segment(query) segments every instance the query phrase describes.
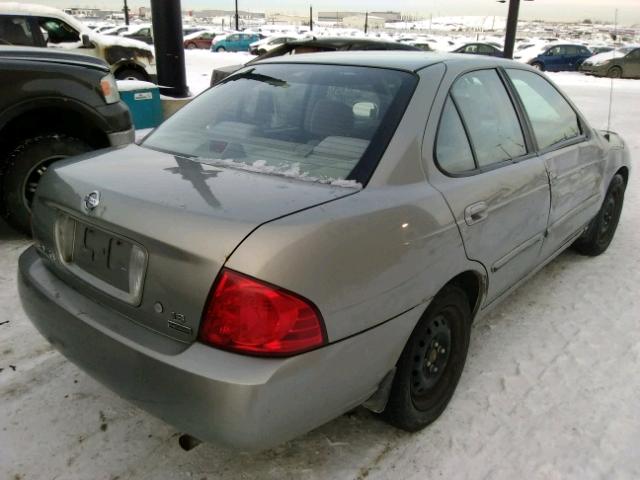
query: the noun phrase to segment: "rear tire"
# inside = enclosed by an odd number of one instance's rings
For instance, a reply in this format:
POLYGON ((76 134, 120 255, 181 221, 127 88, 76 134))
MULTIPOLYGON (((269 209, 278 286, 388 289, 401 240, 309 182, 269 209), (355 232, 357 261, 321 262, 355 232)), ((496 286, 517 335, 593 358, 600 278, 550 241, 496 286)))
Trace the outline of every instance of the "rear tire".
POLYGON ((2 206, 2 215, 14 228, 30 235, 31 205, 39 180, 53 162, 89 151, 91 147, 80 139, 58 134, 47 134, 25 140, 9 153, 6 163, 3 168, 3 174, 0 178, 2 206))
POLYGON ((623 205, 625 188, 626 188, 625 181, 621 175, 616 174, 611 181, 601 208, 596 216, 590 223, 586 231, 574 242, 573 247, 578 253, 589 256, 596 256, 601 254, 606 251, 612 240, 616 231, 623 205))
POLYGON ((387 422, 401 429, 412 432, 422 429, 437 419, 444 410, 452 397, 465 364, 469 343, 472 316, 467 296, 459 286, 447 285, 433 300, 412 333, 397 364, 397 368, 388 402, 382 416, 387 422))
POLYGON ((616 66, 610 68, 607 74, 608 78, 621 78, 623 73, 621 68, 616 66))
POLYGON ((130 68, 126 68, 117 71, 115 75, 116 79, 121 80, 131 80, 148 81, 147 76, 142 72, 138 70, 130 68))
POLYGON ((197 47, 197 45, 195 43, 191 42, 186 45, 187 49, 196 49, 197 47))

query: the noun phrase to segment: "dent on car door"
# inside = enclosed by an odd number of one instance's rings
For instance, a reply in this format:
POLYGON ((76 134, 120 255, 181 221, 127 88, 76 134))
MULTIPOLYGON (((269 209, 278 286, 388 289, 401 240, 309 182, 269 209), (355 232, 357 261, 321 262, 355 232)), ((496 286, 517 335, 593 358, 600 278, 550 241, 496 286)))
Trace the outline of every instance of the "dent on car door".
POLYGON ((507 73, 521 100, 532 128, 536 143, 547 170, 551 187, 551 205, 549 216, 547 237, 542 252, 543 257, 549 256, 573 238, 580 230, 596 214, 601 202, 601 186, 604 170, 604 157, 602 149, 594 142, 589 140, 578 116, 572 107, 551 83, 542 76, 531 72, 515 69, 508 69, 507 73))
POLYGON ((544 164, 537 156, 531 155, 515 109, 503 81, 496 70, 481 70, 468 73, 456 80, 444 105, 436 140, 435 159, 442 174, 430 180, 446 199, 459 226, 467 256, 484 264, 489 276, 487 300, 492 301, 537 265, 548 215, 550 198, 548 180, 544 164))

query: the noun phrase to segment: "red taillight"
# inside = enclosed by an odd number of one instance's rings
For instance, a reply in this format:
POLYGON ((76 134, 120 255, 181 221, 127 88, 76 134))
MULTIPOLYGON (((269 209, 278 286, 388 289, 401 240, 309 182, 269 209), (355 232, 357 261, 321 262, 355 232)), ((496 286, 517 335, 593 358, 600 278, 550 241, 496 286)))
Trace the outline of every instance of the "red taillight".
POLYGON ((228 269, 223 269, 218 279, 203 316, 199 337, 201 341, 213 346, 248 354, 267 356, 284 356, 297 354, 321 346, 327 342, 322 319, 319 312, 311 303, 295 294, 228 269))

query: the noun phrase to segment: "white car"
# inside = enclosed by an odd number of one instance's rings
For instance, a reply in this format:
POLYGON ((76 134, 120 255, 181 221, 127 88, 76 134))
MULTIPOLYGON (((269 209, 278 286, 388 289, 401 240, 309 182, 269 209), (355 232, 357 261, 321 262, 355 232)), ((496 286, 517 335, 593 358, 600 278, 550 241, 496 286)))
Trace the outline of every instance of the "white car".
POLYGON ((96 57, 106 61, 117 79, 132 79, 156 82, 157 78, 155 61, 153 48, 140 41, 102 34, 93 31, 75 18, 58 9, 47 6, 10 2, 0 4, 0 45, 25 46, 48 48, 62 48, 66 50, 96 57))
POLYGON ((279 35, 268 37, 252 43, 249 49, 251 54, 257 55, 261 55, 287 42, 297 40, 301 38, 300 36, 290 34, 288 35, 279 35))

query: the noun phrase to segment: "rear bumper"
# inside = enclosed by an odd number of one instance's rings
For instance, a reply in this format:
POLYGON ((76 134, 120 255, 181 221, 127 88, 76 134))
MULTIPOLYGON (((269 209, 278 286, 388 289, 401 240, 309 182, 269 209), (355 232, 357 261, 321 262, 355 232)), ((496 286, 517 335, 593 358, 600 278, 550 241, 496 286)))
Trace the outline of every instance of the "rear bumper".
POLYGON ((118 394, 183 431, 203 440, 247 450, 258 450, 271 447, 304 433, 359 405, 372 395, 385 375, 395 364, 405 343, 419 316, 416 308, 380 326, 348 339, 308 353, 285 359, 254 358, 214 349, 199 343, 185 345, 155 334, 95 302, 68 286, 49 270, 35 248, 31 246, 19 259, 19 291, 24 309, 40 333, 69 359, 118 394), (156 338, 154 347, 139 340, 150 336, 156 338))

